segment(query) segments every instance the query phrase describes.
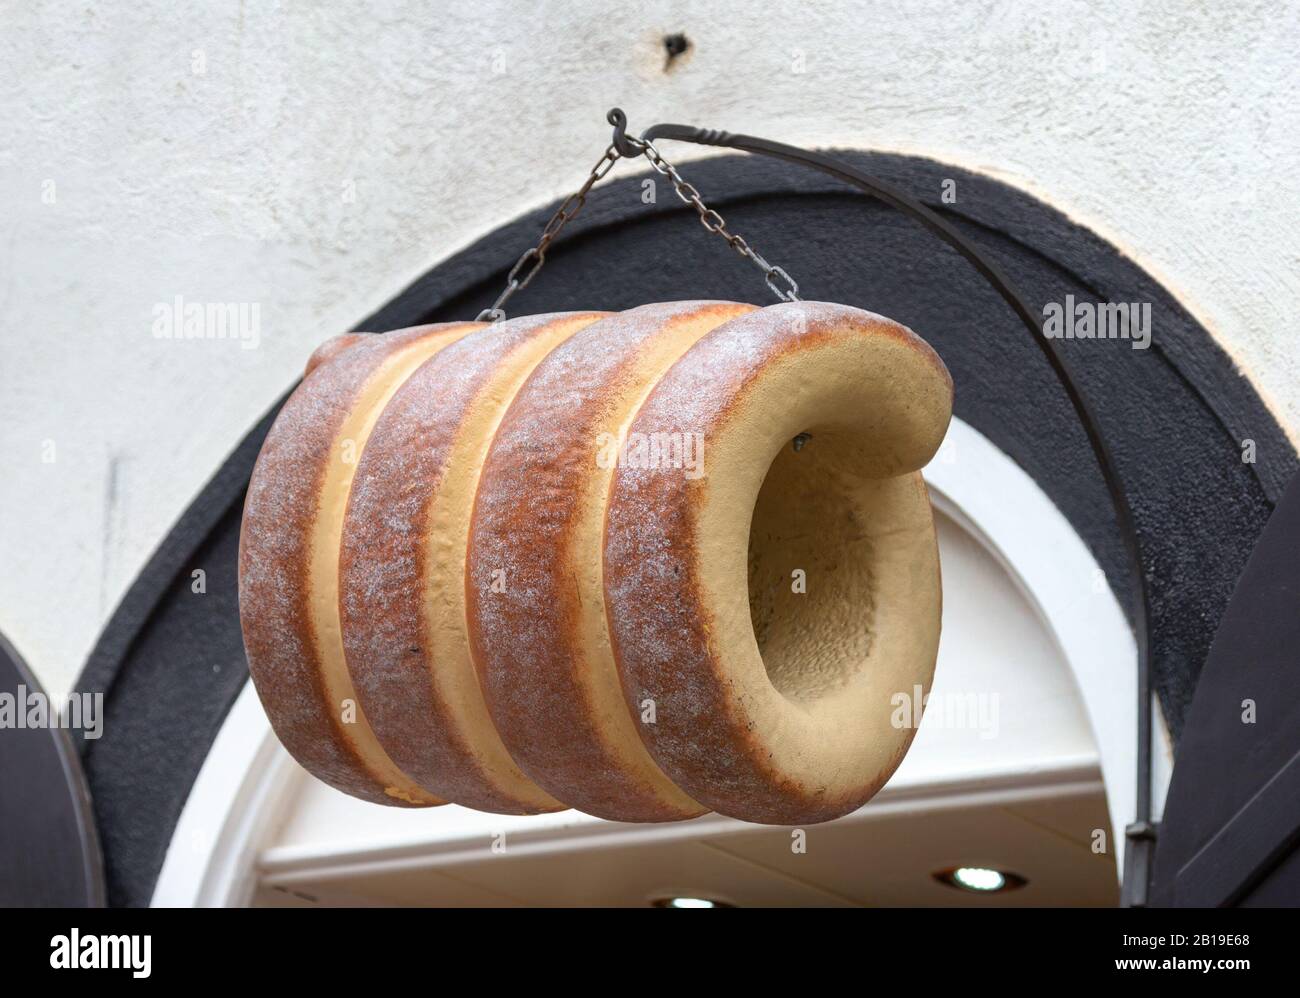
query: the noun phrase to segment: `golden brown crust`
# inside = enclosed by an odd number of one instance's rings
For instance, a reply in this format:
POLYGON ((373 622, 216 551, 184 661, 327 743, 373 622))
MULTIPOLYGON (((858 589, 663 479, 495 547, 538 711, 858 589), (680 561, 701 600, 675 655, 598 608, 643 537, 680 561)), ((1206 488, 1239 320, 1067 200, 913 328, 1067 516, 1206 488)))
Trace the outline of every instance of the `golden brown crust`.
POLYGON ((555 346, 601 317, 602 313, 562 313, 509 320, 470 335, 425 363, 395 394, 373 430, 359 466, 350 499, 340 559, 341 614, 348 667, 371 726, 393 760, 423 786, 455 803, 491 812, 521 814, 560 810, 567 806, 544 793, 515 767, 487 715, 469 652, 464 603, 464 552, 479 462, 498 420, 531 370, 555 346))
POLYGON ((304 368, 304 377, 309 374, 317 367, 336 356, 343 351, 362 342, 369 336, 374 334, 360 333, 345 333, 330 338, 320 345, 310 356, 304 368))
POLYGON ((760 310, 723 301, 651 305, 602 320, 596 312, 530 317, 483 329, 476 324, 421 328, 377 337, 350 334, 322 345, 268 436, 249 487, 240 552, 241 617, 253 680, 281 741, 306 768, 345 793, 386 804, 430 805, 446 799, 496 813, 534 813, 572 806, 614 820, 666 822, 713 810, 749 821, 798 824, 827 820, 860 806, 893 774, 915 731, 890 724, 889 694, 928 688, 938 642, 938 551, 920 468, 938 447, 951 412, 952 379, 931 349, 898 323, 845 306, 798 302, 760 310), (609 440, 700 439, 704 473, 610 459, 609 440), (790 567, 807 574, 811 595, 791 595, 790 567), (356 721, 345 724, 343 707, 354 697, 356 721))
POLYGON ((359 450, 364 441, 339 439, 359 398, 374 390, 373 380, 413 353, 425 355, 456 340, 478 324, 463 323, 421 327, 360 339, 314 368, 284 405, 264 443, 249 484, 240 537, 239 578, 241 623, 251 676, 276 733, 289 752, 315 776, 346 793, 383 804, 424 806, 442 802, 375 769, 358 742, 366 738, 364 715, 345 723, 345 704, 336 702, 322 669, 329 642, 338 638, 318 628, 311 560, 320 540, 322 490, 337 462, 348 460, 347 446, 359 450))
POLYGON ((719 302, 680 302, 640 307, 591 325, 551 354, 519 393, 498 430, 483 469, 470 536, 467 588, 471 641, 492 719, 519 766, 552 795, 590 814, 622 821, 667 821, 697 815, 706 810, 675 787, 649 760, 635 732, 636 721, 623 702, 608 645, 599 578, 600 536, 605 490, 612 471, 597 466, 600 433, 617 434, 658 375, 695 340, 719 323, 753 307, 719 302))
MULTIPOLYGON (((920 468, 941 442, 951 409, 951 379, 932 350, 903 326, 856 309, 816 302, 775 306, 732 320, 700 341, 663 378, 636 415, 631 433, 700 432, 706 442, 706 475, 697 479, 640 468, 619 467, 609 492, 604 547, 604 592, 617 664, 629 704, 651 699, 657 704, 657 723, 637 728, 659 767, 690 795, 718 812, 749 821, 790 824, 829 820, 862 805, 897 767, 915 731, 891 728, 889 696, 929 685, 938 638, 939 596, 937 550, 920 468), (809 536, 841 529, 836 517, 846 516, 842 546, 825 555, 824 571, 807 578, 807 586, 844 586, 845 605, 824 604, 838 614, 849 652, 826 654, 826 615, 797 617, 784 642, 805 657, 793 661, 810 675, 784 675, 757 646, 744 553, 756 498, 768 490, 769 464, 790 494, 777 512, 794 520, 811 508, 788 547, 817 555, 809 536), (878 601, 877 634, 854 636, 853 608, 858 605, 864 621, 878 601), (845 510, 817 507, 823 483, 841 491, 845 510), (813 429, 802 458, 791 451, 791 438, 813 429), (811 489, 798 476, 814 468, 822 476, 811 489), (808 463, 821 451, 836 458, 821 467, 808 463)), ((788 582, 798 562, 776 564, 788 582)), ((764 527, 780 532, 780 518, 765 516, 764 527)))

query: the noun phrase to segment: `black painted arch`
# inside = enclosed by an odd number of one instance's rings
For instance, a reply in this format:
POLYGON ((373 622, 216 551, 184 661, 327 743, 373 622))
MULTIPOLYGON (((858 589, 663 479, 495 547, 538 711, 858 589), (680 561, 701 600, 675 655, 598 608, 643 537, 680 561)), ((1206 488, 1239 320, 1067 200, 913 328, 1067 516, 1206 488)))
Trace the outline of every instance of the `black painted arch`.
MULTIPOLYGON (((1123 254, 1047 205, 999 182, 928 159, 843 151, 838 155, 943 212, 1002 267, 1031 302, 1063 299, 1151 302, 1155 334, 1153 349, 1134 352, 1125 341, 1071 341, 1071 369, 1096 408, 1130 496, 1152 588, 1153 676, 1171 731, 1177 736, 1218 621, 1253 545, 1297 462, 1296 453, 1257 395, 1206 331, 1156 282, 1123 254), (956 181, 957 203, 944 206, 938 197, 945 179, 956 181), (1242 463, 1241 440, 1256 441, 1257 464, 1242 463)), ((779 162, 726 155, 689 164, 686 174, 737 231, 799 280, 804 298, 847 302, 895 317, 926 337, 947 361, 957 387, 956 411, 1025 469, 1062 510, 1112 579, 1123 579, 1123 555, 1109 502, 1085 439, 1060 386, 1005 306, 959 256, 910 221, 828 179, 779 162)), ((106 736, 84 753, 104 846, 112 904, 147 904, 181 807, 212 740, 245 678, 235 596, 235 554, 242 493, 272 414, 267 414, 188 509, 124 599, 87 664, 79 687, 108 692, 106 736), (190 592, 190 569, 205 567, 208 593, 200 599, 190 592)), ((651 301, 706 297, 768 302, 762 278, 703 228, 662 182, 654 205, 642 203, 642 175, 602 185, 548 255, 546 270, 511 303, 516 314, 583 308, 621 309, 651 301)), ((359 327, 378 332, 417 323, 472 317, 492 302, 509 266, 534 239, 555 205, 506 224, 430 271, 359 327)))

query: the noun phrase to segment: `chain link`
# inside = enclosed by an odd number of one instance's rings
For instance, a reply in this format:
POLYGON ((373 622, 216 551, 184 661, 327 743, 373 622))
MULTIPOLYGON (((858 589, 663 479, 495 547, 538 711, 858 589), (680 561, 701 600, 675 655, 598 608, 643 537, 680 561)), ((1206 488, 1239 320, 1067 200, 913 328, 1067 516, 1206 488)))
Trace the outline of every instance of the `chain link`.
MULTIPOLYGON (((650 142, 627 136, 625 141, 644 155, 654 170, 671 181, 675 192, 682 201, 695 209, 704 228, 723 237, 734 252, 752 263, 763 272, 767 286, 781 301, 798 301, 798 285, 783 268, 771 264, 751 247, 744 238, 729 231, 725 220, 717 211, 706 206, 698 190, 683 178, 674 166, 667 161, 650 142)), ((566 198, 545 226, 537 244, 524 252, 509 271, 505 286, 491 307, 479 313, 477 321, 498 322, 506 317, 504 306, 515 293, 527 286, 545 263, 547 250, 564 226, 580 212, 592 187, 608 173, 621 155, 617 147, 611 144, 590 172, 582 186, 566 198)))

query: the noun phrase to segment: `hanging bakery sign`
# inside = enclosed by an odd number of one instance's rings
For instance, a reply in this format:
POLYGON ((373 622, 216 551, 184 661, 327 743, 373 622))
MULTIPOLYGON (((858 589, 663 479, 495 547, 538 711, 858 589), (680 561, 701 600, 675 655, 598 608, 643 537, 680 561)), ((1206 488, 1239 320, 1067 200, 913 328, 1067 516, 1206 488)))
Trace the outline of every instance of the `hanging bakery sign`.
POLYGON ((901 761, 915 730, 892 725, 894 693, 930 685, 939 639, 941 577, 931 509, 919 469, 935 454, 949 423, 953 385, 939 357, 914 333, 889 319, 840 304, 792 302, 769 306, 694 301, 654 304, 615 314, 580 312, 414 328, 381 336, 348 335, 319 349, 266 439, 246 496, 240 555, 240 615, 253 680, 279 738, 298 761, 327 784, 368 801, 416 806, 456 803, 491 812, 525 814, 570 808, 621 821, 670 821, 714 811, 753 822, 808 823, 846 814, 873 796, 901 761))
POLYGON ((320 347, 265 440, 247 492, 240 544, 240 611, 251 675, 279 739, 304 768, 343 792, 377 803, 423 807, 450 802, 494 813, 529 814, 575 808, 603 818, 634 822, 674 821, 713 811, 752 822, 799 824, 835 819, 867 802, 900 764, 916 728, 894 724, 898 691, 929 690, 938 647, 942 590, 931 505, 919 470, 936 452, 951 419, 952 379, 934 350, 902 324, 846 305, 798 301, 796 283, 737 237, 647 141, 622 151, 616 142, 512 270, 501 297, 474 322, 423 326, 377 336, 347 334, 320 347), (504 320, 503 304, 538 272, 550 243, 617 157, 643 153, 710 229, 761 270, 782 303, 764 308, 720 300, 657 303, 619 313, 569 312, 504 320))

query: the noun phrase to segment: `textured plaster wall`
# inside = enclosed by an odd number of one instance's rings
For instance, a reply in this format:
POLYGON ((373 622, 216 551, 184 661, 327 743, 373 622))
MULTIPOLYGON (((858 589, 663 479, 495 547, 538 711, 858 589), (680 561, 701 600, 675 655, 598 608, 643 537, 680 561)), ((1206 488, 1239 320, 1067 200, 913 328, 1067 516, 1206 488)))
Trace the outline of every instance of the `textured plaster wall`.
POLYGON ((577 183, 608 140, 604 110, 620 103, 638 128, 658 119, 692 122, 816 145, 901 150, 986 170, 1034 192, 1125 248, 1171 287, 1243 365, 1293 435, 1300 426, 1300 231, 1294 212, 1300 200, 1300 4, 1073 3, 745 4, 698 0, 689 3, 433 4, 71 3, 0 0, 0 487, 0 625, 56 696, 67 691, 102 625, 155 545, 240 436, 294 378, 311 347, 375 309, 426 268, 514 215, 561 195, 577 183), (188 301, 258 303, 261 330, 257 350, 226 340, 159 340, 153 336, 154 306, 180 295, 188 301), (694 47, 665 72, 661 36, 680 30, 694 47))

